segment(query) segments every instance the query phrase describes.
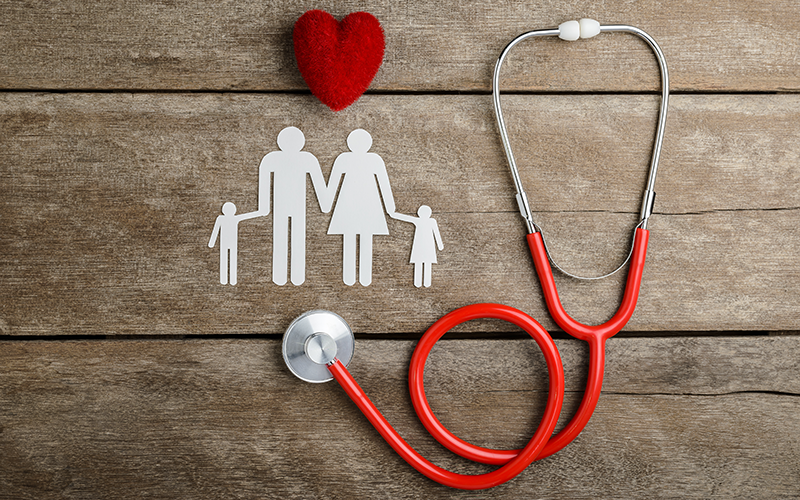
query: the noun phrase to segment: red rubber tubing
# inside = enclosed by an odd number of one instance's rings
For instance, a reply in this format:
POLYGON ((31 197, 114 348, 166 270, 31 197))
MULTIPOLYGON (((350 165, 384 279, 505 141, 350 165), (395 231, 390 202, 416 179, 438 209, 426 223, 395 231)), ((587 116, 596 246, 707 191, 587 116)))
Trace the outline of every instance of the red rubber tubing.
MULTIPOLYGON (((434 465, 416 452, 395 430, 377 409, 341 362, 335 360, 328 368, 339 384, 376 429, 394 450, 415 469, 430 479, 449 487, 468 490, 487 489, 503 483, 516 476, 537 458, 554 430, 563 403, 564 385, 564 375, 560 355, 551 337, 541 325, 528 315, 516 309, 498 304, 473 304, 456 310, 441 318, 423 336, 413 354, 409 374, 409 381, 412 401, 424 424, 423 414, 438 423, 429 406, 424 394, 423 378, 425 362, 434 344, 455 325, 472 319, 485 318, 503 319, 519 326, 531 335, 542 350, 546 361, 549 377, 549 392, 544 414, 537 430, 523 449, 513 451, 513 456, 503 461, 504 465, 495 471, 478 475, 465 475, 451 472, 434 465)), ((469 445, 453 436, 457 441, 469 445)), ((494 450, 479 448, 490 452, 494 450)))
MULTIPOLYGON (((646 254, 649 232, 637 227, 626 288, 621 305, 614 317, 603 325, 589 326, 577 322, 566 313, 560 301, 549 262, 540 233, 528 234, 528 240, 549 310, 558 324, 572 336, 589 343, 589 368, 585 391, 578 409, 573 417, 561 431, 550 439, 536 459, 545 458, 561 450, 576 438, 589 422, 601 394, 605 357, 605 341, 622 329, 630 318, 636 306, 646 254)), ((418 352, 414 352, 409 379, 412 401, 422 423, 437 441, 454 453, 474 461, 490 464, 503 464, 516 457, 520 450, 496 450, 479 447, 466 442, 454 435, 442 425, 430 411, 421 382, 424 363, 415 364, 418 352)))
POLYGON ((616 334, 626 325, 636 308, 646 256, 649 237, 649 230, 636 228, 633 247, 625 290, 621 304, 614 316, 603 325, 589 326, 578 322, 568 315, 562 305, 555 284, 551 267, 546 253, 542 237, 540 232, 528 234, 527 238, 536 269, 543 291, 549 312, 558 325, 568 334, 589 344, 589 369, 587 383, 582 400, 576 413, 567 425, 549 441, 538 458, 544 458, 557 452, 577 437, 589 421, 600 397, 604 373, 605 351, 605 341, 616 334))
POLYGON ((540 232, 528 234, 527 239, 549 312, 558 325, 571 336, 589 342, 592 338, 604 341, 619 332, 629 320, 635 309, 638 297, 647 250, 649 231, 641 228, 637 228, 635 235, 625 291, 621 304, 614 316, 604 324, 593 326, 585 325, 576 321, 567 314, 561 303, 556 287, 542 237, 540 232))
POLYGON ((532 318, 519 310, 498 304, 477 304, 460 308, 441 318, 422 337, 413 354, 409 370, 409 385, 413 405, 422 423, 437 441, 458 455, 481 463, 503 465, 498 470, 482 475, 463 475, 444 470, 423 458, 404 441, 372 403, 344 366, 337 359, 329 368, 334 377, 372 424, 402 458, 427 477, 442 484, 458 489, 484 489, 494 487, 513 478, 532 462, 554 454, 575 439, 587 424, 596 406, 602 387, 606 340, 620 331, 628 321, 636 307, 647 249, 649 231, 637 227, 625 291, 621 304, 614 316, 603 325, 591 326, 577 322, 566 313, 560 301, 540 232, 529 234, 527 238, 538 276, 540 280, 548 309, 558 325, 573 337, 588 342, 590 351, 589 370, 585 392, 577 412, 563 430, 548 440, 553 431, 560 412, 564 392, 563 369, 558 352, 548 333, 532 318), (433 414, 424 392, 424 366, 433 345, 449 330, 460 323, 478 318, 494 318, 509 321, 521 327, 533 337, 544 353, 549 373, 549 392, 545 414, 535 434, 522 450, 496 450, 475 446, 460 439, 444 427, 433 414))

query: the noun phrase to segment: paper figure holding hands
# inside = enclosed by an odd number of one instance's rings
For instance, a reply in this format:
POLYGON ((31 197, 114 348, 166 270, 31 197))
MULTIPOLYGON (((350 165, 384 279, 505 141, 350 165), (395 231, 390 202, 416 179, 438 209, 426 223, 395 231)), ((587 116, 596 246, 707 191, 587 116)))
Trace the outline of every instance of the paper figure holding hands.
POLYGON ((416 287, 430 287, 432 279, 432 264, 437 263, 436 248, 443 251, 443 244, 436 220, 431 217, 432 211, 430 207, 423 205, 418 209, 419 218, 397 213, 390 214, 393 218, 414 224, 415 230, 410 260, 414 265, 414 283, 416 287))
POLYGON ((306 175, 310 175, 315 192, 323 212, 330 212, 330 203, 324 204, 326 196, 326 184, 318 160, 311 152, 301 151, 305 143, 305 137, 301 130, 295 127, 286 127, 278 134, 277 141, 280 151, 274 151, 264 156, 260 164, 258 198, 259 212, 266 216, 270 211, 271 174, 274 174, 273 221, 273 258, 272 281, 280 286, 286 284, 289 261, 289 226, 291 220, 291 282, 296 285, 302 284, 305 280, 306 242, 306 175))
POLYGON ((389 235, 386 214, 416 226, 410 262, 415 265, 414 282, 416 287, 431 287, 432 265, 437 262, 436 249, 443 250, 443 244, 436 220, 432 218, 430 206, 422 205, 416 217, 395 213, 395 204, 385 164, 378 154, 370 152, 373 137, 363 129, 353 130, 347 137, 348 152, 340 154, 334 162, 330 178, 326 185, 317 157, 303 150, 306 136, 297 127, 286 127, 277 136, 279 150, 266 154, 259 164, 258 193, 258 211, 236 215, 236 206, 230 202, 224 203, 221 214, 216 219, 209 244, 212 249, 220 239, 220 284, 237 284, 238 223, 243 220, 264 216, 273 211, 273 233, 272 282, 285 286, 290 267, 292 284, 299 285, 305 281, 306 249, 306 176, 310 175, 316 197, 322 212, 329 213, 336 202, 327 233, 343 235, 343 282, 349 286, 355 285, 356 279, 365 287, 372 283, 373 235, 389 235))
POLYGON ((349 286, 356 282, 356 257, 358 252, 358 281, 364 286, 368 286, 372 280, 372 239, 374 235, 388 235, 389 233, 384 211, 384 204, 388 213, 393 213, 396 208, 384 162, 378 154, 369 152, 372 142, 371 134, 362 129, 356 129, 349 134, 347 141, 350 152, 341 153, 335 160, 327 188, 327 199, 321 205, 324 212, 328 212, 341 180, 342 185, 327 233, 343 235, 343 282, 349 286))
POLYGON ((222 215, 217 216, 208 246, 213 249, 219 236, 220 242, 220 284, 227 284, 236 285, 237 281, 238 225, 240 221, 253 218, 262 215, 258 211, 237 215, 235 203, 227 202, 222 206, 222 215), (230 259, 230 280, 228 279, 229 265, 230 259))

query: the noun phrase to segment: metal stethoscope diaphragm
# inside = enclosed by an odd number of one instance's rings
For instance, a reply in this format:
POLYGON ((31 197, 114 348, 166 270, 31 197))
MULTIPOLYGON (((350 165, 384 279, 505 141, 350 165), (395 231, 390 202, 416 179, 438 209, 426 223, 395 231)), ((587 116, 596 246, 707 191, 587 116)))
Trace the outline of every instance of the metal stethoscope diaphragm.
POLYGON ((343 318, 333 312, 322 310, 313 310, 305 313, 296 318, 288 327, 283 337, 282 346, 284 360, 291 372, 301 380, 314 383, 321 383, 334 379, 326 366, 336 360, 348 366, 351 361, 354 349, 354 338, 353 331, 343 318))

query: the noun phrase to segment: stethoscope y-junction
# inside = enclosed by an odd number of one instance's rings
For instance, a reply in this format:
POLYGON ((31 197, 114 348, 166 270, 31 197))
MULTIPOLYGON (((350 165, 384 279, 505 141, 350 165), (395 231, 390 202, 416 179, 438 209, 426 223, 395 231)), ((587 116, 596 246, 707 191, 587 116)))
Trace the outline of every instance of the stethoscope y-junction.
POLYGON ((589 344, 589 371, 585 393, 576 414, 558 434, 552 436, 562 406, 564 390, 564 374, 559 353, 548 332, 530 316, 512 307, 490 303, 474 304, 454 310, 434 323, 421 338, 412 356, 409 372, 409 381, 412 403, 423 425, 441 444, 458 455, 480 463, 502 465, 497 470, 481 475, 463 475, 444 470, 422 457, 401 438, 369 399, 346 368, 352 356, 354 343, 352 330, 342 318, 328 311, 310 311, 293 320, 283 338, 283 356, 290 370, 301 379, 311 382, 323 382, 335 378, 352 400, 395 451, 414 468, 432 480, 451 487, 465 489, 485 489, 501 484, 516 476, 532 462, 557 452, 575 439, 589 421, 600 395, 603 376, 606 340, 620 331, 630 319, 637 302, 649 237, 647 225, 653 210, 655 180, 664 133, 669 93, 667 66, 661 49, 647 33, 635 27, 622 25, 600 25, 596 20, 582 19, 561 24, 558 28, 530 31, 515 38, 503 49, 494 69, 492 92, 498 126, 516 189, 516 199, 528 231, 527 240, 550 314, 566 333, 589 344), (504 60, 513 47, 527 38, 553 36, 570 41, 594 36, 604 32, 622 32, 636 35, 647 43, 657 58, 661 75, 662 97, 649 175, 631 249, 625 261, 613 273, 595 278, 583 278, 569 274, 552 262, 540 228, 535 223, 512 150, 502 112, 499 88, 499 75, 504 60), (433 413, 426 399, 423 381, 425 363, 434 344, 453 327, 464 322, 482 318, 501 319, 512 323, 531 335, 543 352, 549 375, 549 391, 544 414, 538 428, 525 447, 519 450, 495 450, 472 445, 455 436, 442 425, 433 413), (614 273, 630 263, 624 295, 620 307, 610 320, 598 326, 583 325, 568 315, 561 304, 550 263, 565 274, 580 279, 598 279, 614 273))

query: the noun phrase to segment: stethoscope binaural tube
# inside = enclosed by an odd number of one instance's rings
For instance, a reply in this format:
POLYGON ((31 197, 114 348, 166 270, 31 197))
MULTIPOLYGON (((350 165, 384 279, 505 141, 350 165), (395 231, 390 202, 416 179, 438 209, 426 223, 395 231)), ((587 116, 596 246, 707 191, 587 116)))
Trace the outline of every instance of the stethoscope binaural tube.
MULTIPOLYGON (((570 21, 563 23, 556 29, 535 30, 521 34, 508 43, 499 56, 494 69, 492 83, 493 105, 501 139, 516 190, 516 200, 521 214, 525 221, 529 233, 540 232, 540 229, 533 220, 532 212, 519 174, 519 170, 512 149, 503 114, 500 95, 500 71, 505 58, 516 45, 528 38, 556 36, 565 40, 573 41, 579 38, 589 38, 603 32, 620 32, 632 34, 644 41, 651 49, 658 63, 661 77, 661 101, 647 183, 641 205, 639 227, 646 229, 649 218, 652 213, 655 197, 655 184, 665 130, 669 98, 669 76, 665 57, 659 45, 650 35, 638 28, 626 25, 601 25, 594 20, 583 19, 579 21, 570 21)), ((554 262, 557 268, 569 276, 581 279, 599 279, 615 273, 625 266, 624 261, 617 269, 606 275, 595 278, 582 278, 571 274, 563 270, 554 262)))
POLYGON ((637 303, 649 237, 647 222, 652 213, 655 196, 654 188, 666 124, 669 95, 669 77, 665 58, 662 50, 652 37, 639 28, 623 25, 612 25, 602 26, 592 19, 564 23, 557 29, 531 31, 518 36, 505 47, 498 59, 494 69, 492 90, 495 113, 501 138, 517 193, 516 198, 520 212, 528 229, 527 241, 542 288, 548 310, 556 323, 568 334, 589 344, 589 372, 584 396, 576 413, 564 429, 552 438, 539 457, 543 458, 556 452, 571 442, 582 430, 588 422, 595 408, 601 392, 604 368, 606 340, 616 334, 626 325, 633 313, 637 303), (642 201, 640 220, 636 226, 630 252, 624 262, 612 272, 596 278, 583 278, 564 271, 550 256, 539 226, 533 220, 532 211, 523 187, 506 128, 501 106, 499 86, 499 76, 503 61, 513 47, 522 41, 531 37, 556 36, 568 40, 592 37, 602 32, 623 32, 635 35, 644 41, 653 51, 659 66, 661 77, 662 96, 647 184, 642 201), (612 275, 630 263, 624 296, 615 315, 602 325, 590 326, 576 321, 563 309, 554 280, 551 264, 566 275, 578 279, 599 279, 612 275))

